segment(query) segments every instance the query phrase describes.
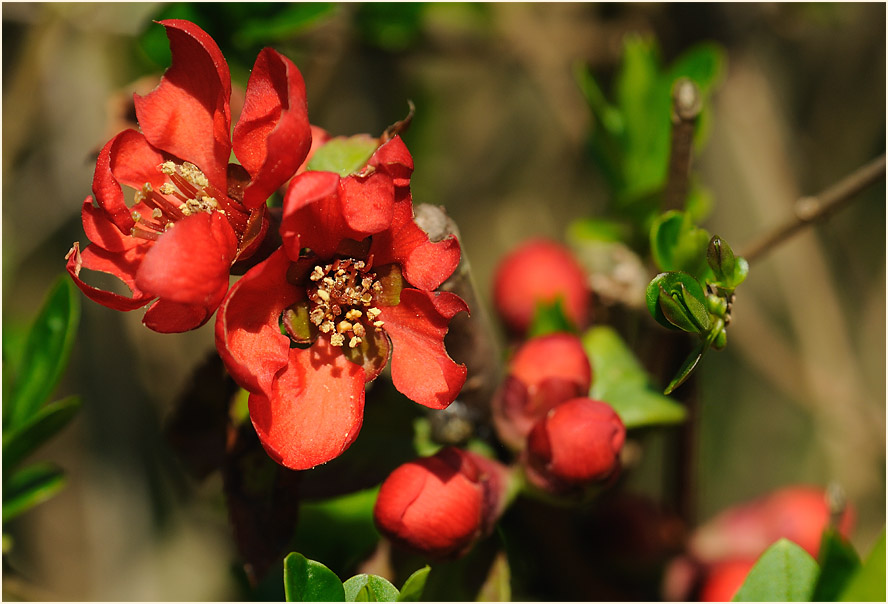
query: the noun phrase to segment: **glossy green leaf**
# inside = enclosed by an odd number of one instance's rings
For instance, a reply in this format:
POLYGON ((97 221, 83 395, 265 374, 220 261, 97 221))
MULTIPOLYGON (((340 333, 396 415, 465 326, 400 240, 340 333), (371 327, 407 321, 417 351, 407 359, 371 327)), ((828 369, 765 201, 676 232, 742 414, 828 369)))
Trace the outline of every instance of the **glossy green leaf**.
POLYGON ((752 568, 732 601, 768 602, 802 602, 811 600, 819 571, 817 563, 806 551, 796 544, 786 539, 781 539, 766 550, 752 568))
POLYGON ((659 284, 660 294, 658 300, 659 308, 666 320, 674 326, 684 331, 691 333, 698 333, 702 331, 700 327, 694 320, 690 312, 682 302, 680 294, 671 295, 659 284))
POLYGON ((812 597, 813 601, 836 601, 851 578, 861 566, 861 561, 851 544, 832 528, 827 528, 822 537, 818 559, 821 569, 812 597))
POLYGON ((293 551, 284 560, 284 579, 286 602, 345 602, 345 593, 342 582, 334 573, 323 564, 306 558, 300 554, 293 551))
POLYGON ((726 342, 726 337, 723 320, 717 318, 715 323, 710 329, 705 338, 700 341, 685 360, 675 376, 669 383, 664 391, 664 395, 669 395, 686 381, 697 367, 702 357, 707 351, 711 347, 717 342, 719 347, 723 347, 726 342))
POLYGON ((359 171, 363 168, 379 144, 378 139, 362 134, 349 137, 340 137, 334 138, 316 150, 308 164, 307 168, 311 170, 335 172, 344 177, 359 171))
POLYGON ((686 295, 695 298, 705 307, 705 296, 702 286, 693 276, 682 272, 668 272, 658 274, 649 284, 646 290, 646 302, 649 312, 658 323, 670 329, 678 328, 666 318, 660 305, 661 289, 670 297, 678 295, 683 299, 686 295))
POLYGON ((19 427, 33 416, 53 392, 67 364, 76 334, 80 313, 80 294, 68 276, 64 275, 58 280, 46 299, 28 334, 23 355, 11 394, 10 400, 4 400, 3 410, 4 426, 19 427))
POLYGON ((66 480, 61 469, 47 463, 39 463, 14 472, 11 476, 4 475, 2 501, 2 519, 4 523, 53 496, 64 486, 66 480))
POLYGON ((429 573, 431 568, 427 565, 416 571, 410 575, 401 588, 398 598, 398 602, 416 602, 421 600, 422 596, 429 573))
POLYGON ((609 403, 621 418, 625 426, 630 429, 654 425, 675 424, 684 420, 686 413, 683 406, 664 396, 651 386, 650 379, 639 362, 614 329, 607 326, 597 326, 586 331, 581 338, 593 369, 593 380, 590 397, 609 403))
POLYGON ((655 219, 650 230, 651 250, 654 261, 661 271, 681 271, 686 272, 702 280, 711 273, 707 270, 706 252, 710 239, 709 233, 704 229, 697 227, 686 213, 673 210, 664 213, 655 219))
POLYGON ((399 592, 397 588, 384 578, 375 575, 359 574, 345 581, 343 585, 345 594, 345 598, 347 602, 393 602, 398 601, 399 592))
POLYGON ((65 399, 51 403, 42 407, 22 425, 4 432, 2 442, 3 457, 2 462, 4 472, 12 468, 59 431, 72 419, 81 406, 80 398, 76 397, 70 397, 65 399))
POLYGON ((886 602, 886 534, 883 528, 881 536, 862 565, 850 580, 847 586, 842 592, 840 601, 877 602, 886 602))
POLYGON ((535 305, 534 314, 527 332, 527 337, 531 338, 559 332, 576 333, 576 327, 567 317, 563 307, 563 299, 559 297, 550 303, 543 302, 539 302, 535 305))

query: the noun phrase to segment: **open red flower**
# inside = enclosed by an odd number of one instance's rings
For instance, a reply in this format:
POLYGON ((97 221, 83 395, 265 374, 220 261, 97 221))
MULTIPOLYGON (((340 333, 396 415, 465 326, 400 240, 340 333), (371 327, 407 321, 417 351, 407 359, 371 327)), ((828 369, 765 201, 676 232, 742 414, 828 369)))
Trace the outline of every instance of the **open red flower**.
POLYGON ((192 23, 180 20, 161 21, 170 40, 172 63, 155 90, 145 96, 135 96, 135 112, 142 132, 127 129, 110 140, 100 152, 92 184, 96 205, 90 196, 82 204, 83 227, 91 242, 82 252, 76 242, 67 256, 67 270, 81 290, 93 300, 115 310, 135 310, 153 301, 144 318, 145 325, 158 332, 181 332, 200 326, 212 315, 228 290, 230 264, 252 254, 268 227, 265 201, 296 172, 309 150, 311 139, 303 78, 293 63, 272 49, 265 48, 257 58, 248 83, 243 110, 232 133, 231 126, 231 83, 228 65, 211 36, 192 23), (84 268, 110 274, 120 279, 131 291, 130 297, 85 284, 79 275, 84 268), (122 184, 136 190, 134 204, 126 205, 122 184), (232 149, 240 164, 229 164, 232 149))
POLYGON ((413 164, 405 145, 398 136, 380 146, 360 173, 342 177, 334 172, 308 171, 293 178, 285 196, 281 228, 283 246, 239 279, 221 305, 216 324, 216 346, 234 380, 250 391, 249 414, 264 447, 276 461, 292 469, 306 469, 336 458, 354 441, 363 422, 364 384, 376 378, 391 358, 391 375, 395 387, 413 401, 440 410, 452 403, 465 381, 466 369, 448 357, 443 341, 451 317, 468 309, 464 301, 450 292, 433 292, 456 268, 461 253, 455 237, 434 243, 414 222, 408 183, 413 164))

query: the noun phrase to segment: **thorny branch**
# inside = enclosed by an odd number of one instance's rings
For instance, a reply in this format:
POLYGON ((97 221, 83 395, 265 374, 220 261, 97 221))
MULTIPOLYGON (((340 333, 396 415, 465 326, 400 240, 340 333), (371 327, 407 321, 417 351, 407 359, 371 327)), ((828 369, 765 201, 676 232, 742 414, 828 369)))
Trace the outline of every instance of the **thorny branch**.
POLYGON ((850 203, 856 195, 884 177, 886 168, 886 158, 884 154, 855 171, 837 183, 817 195, 799 198, 794 205, 794 217, 750 245, 740 255, 750 263, 764 255, 780 244, 789 239, 807 226, 827 218, 850 203))

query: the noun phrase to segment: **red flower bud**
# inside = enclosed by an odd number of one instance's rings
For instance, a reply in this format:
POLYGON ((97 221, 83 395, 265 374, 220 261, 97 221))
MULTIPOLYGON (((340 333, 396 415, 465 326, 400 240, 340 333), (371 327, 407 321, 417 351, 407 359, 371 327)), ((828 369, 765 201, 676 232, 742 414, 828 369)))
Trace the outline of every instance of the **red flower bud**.
POLYGON ((530 325, 537 303, 551 304, 560 297, 566 317, 580 327, 585 326, 588 320, 590 296, 584 271, 567 248, 555 242, 536 238, 525 243, 510 253, 500 262, 494 277, 494 305, 506 325, 517 333, 524 333, 530 325))
MULTIPOLYGON (((816 487, 793 486, 781 489, 753 501, 726 509, 697 530, 690 541, 690 548, 695 557, 704 562, 739 557, 756 558, 781 537, 796 543, 813 556, 817 556, 822 533, 829 522, 830 510, 824 490, 816 487)), ((846 536, 850 533, 853 523, 853 510, 846 508, 839 523, 839 531, 846 536)))
POLYGON ((478 538, 489 534, 503 509, 506 484, 506 468, 500 464, 476 454, 448 446, 433 456, 418 459, 398 467, 382 484, 374 509, 374 519, 379 530, 394 543, 412 551, 437 559, 456 558, 468 552, 478 538))
POLYGON ((590 364, 579 338, 571 334, 557 333, 534 338, 520 346, 509 363, 508 374, 492 401, 493 421, 501 440, 515 450, 523 448, 528 434, 536 421, 561 402, 586 395, 589 391, 592 375, 590 364))
POLYGON ((608 404, 587 398, 576 398, 564 402, 548 412, 545 418, 536 423, 528 437, 526 456, 526 473, 532 483, 551 492, 560 493, 602 481, 612 476, 619 467, 619 455, 625 439, 625 428, 620 418, 608 404))

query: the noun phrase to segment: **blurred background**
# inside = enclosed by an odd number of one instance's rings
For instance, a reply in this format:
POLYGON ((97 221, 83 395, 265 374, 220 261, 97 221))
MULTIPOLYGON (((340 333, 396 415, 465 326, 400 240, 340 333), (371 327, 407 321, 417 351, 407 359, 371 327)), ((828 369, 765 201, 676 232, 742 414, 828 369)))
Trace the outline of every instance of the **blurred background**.
MULTIPOLYGON (((79 209, 90 189, 96 151, 130 119, 126 103, 133 91, 148 92, 169 61, 163 28, 151 21, 174 16, 194 20, 216 39, 228 59, 234 81, 244 87, 253 61, 262 46, 273 46, 297 63, 306 81, 311 122, 335 134, 378 133, 406 115, 408 98, 417 105, 413 125, 404 137, 416 160, 413 187, 415 201, 443 205, 458 226, 482 301, 489 303, 491 276, 498 260, 521 240, 539 235, 562 240, 570 221, 599 214, 608 204, 607 189, 586 148, 594 124, 574 74, 575 65, 587 65, 606 89, 619 62, 624 35, 653 34, 666 64, 694 43, 713 40, 726 50, 727 68, 713 96, 709 139, 696 166, 715 203, 705 226, 731 243, 737 251, 791 214, 794 199, 820 191, 885 150, 885 7, 882 3, 728 4, 324 4, 3 3, 2 304, 4 339, 23 333, 51 284, 64 270, 64 256, 75 240, 85 244, 79 209)), ((706 356, 701 371, 697 509, 702 521, 726 506, 786 484, 838 482, 858 512, 853 544, 867 553, 885 523, 885 332, 885 181, 866 191, 852 206, 787 243, 756 263, 738 295, 727 350, 706 356)), ((4 586, 4 597, 55 600, 227 600, 247 597, 231 570, 237 563, 218 475, 199 485, 187 479, 161 436, 163 424, 193 370, 213 351, 212 325, 172 338, 143 328, 140 311, 121 314, 84 299, 80 331, 59 394, 79 394, 85 403, 76 421, 38 455, 62 465, 70 479, 62 493, 4 528, 16 537, 11 562, 27 581, 4 586)), ((664 487, 656 435, 649 435, 631 486, 656 497, 664 487)))

